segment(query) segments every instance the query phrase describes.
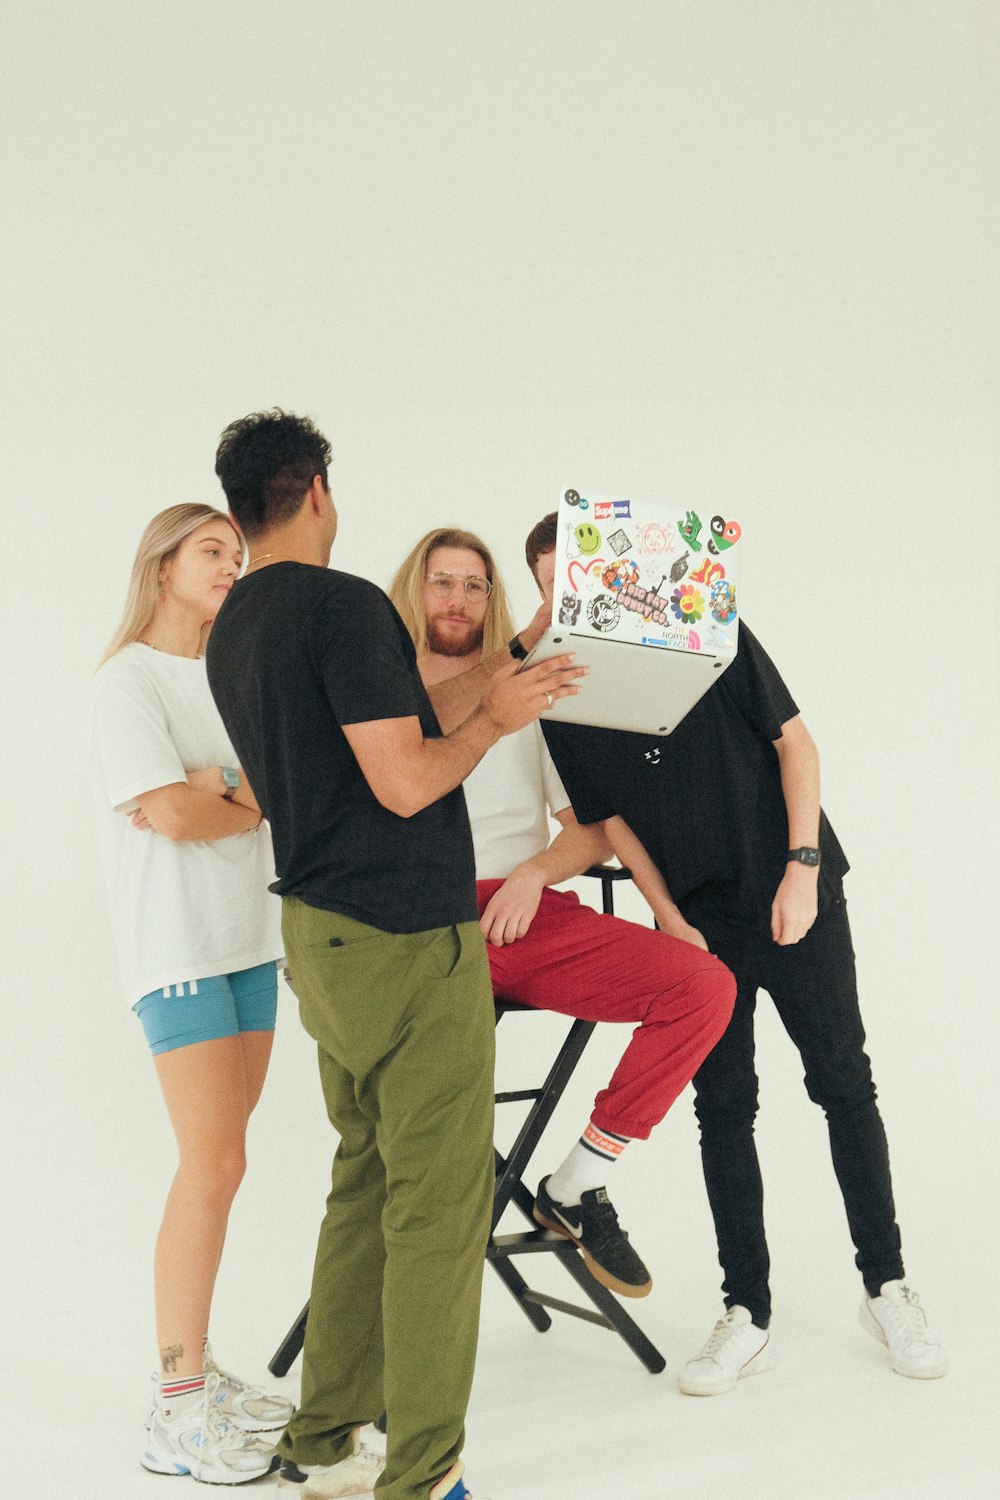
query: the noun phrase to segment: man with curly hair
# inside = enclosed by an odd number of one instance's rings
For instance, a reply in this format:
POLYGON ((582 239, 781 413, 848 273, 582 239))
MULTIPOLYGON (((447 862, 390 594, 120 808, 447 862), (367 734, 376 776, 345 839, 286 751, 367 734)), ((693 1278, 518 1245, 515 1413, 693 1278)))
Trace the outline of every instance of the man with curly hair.
POLYGON ((368 1492, 382 1465, 376 1456, 356 1449, 356 1429, 386 1409, 389 1418, 387 1459, 378 1493, 388 1500, 465 1500, 460 1452, 477 1339, 481 1280, 493 1193, 493 1006, 484 946, 477 919, 472 844, 460 783, 492 744, 536 718, 542 707, 573 689, 568 657, 518 677, 508 652, 498 653, 479 702, 445 735, 419 677, 409 636, 383 592, 361 577, 327 568, 338 521, 328 483, 329 444, 310 421, 275 410, 233 422, 222 435, 215 468, 250 552, 245 574, 232 588, 212 629, 208 650, 209 682, 233 743, 272 830, 285 945, 303 1025, 315 1040, 327 1113, 340 1138, 317 1251, 304 1348, 301 1401, 278 1445, 283 1478, 318 1496, 368 1492))

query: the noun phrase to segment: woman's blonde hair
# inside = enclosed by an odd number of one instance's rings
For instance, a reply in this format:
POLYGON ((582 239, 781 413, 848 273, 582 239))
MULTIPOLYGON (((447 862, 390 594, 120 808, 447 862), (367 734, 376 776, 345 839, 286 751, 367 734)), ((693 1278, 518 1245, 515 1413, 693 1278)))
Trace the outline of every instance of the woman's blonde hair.
MULTIPOLYGON (((218 510, 205 504, 185 503, 167 508, 154 516, 143 532, 132 568, 124 612, 120 623, 101 659, 101 666, 126 646, 141 639, 153 621, 158 601, 160 575, 163 565, 175 555, 183 541, 201 526, 210 521, 221 521, 231 530, 236 530, 230 518, 218 510)), ((206 625, 201 644, 203 650, 208 632, 206 625)))
POLYGON ((439 547, 463 548, 475 552, 482 559, 485 575, 492 587, 484 620, 482 655, 488 656, 500 650, 514 636, 514 626, 503 582, 489 548, 474 533, 454 528, 439 528, 425 534, 398 569, 387 592, 412 637, 418 658, 427 650, 428 643, 424 605, 424 588, 428 558, 439 547))

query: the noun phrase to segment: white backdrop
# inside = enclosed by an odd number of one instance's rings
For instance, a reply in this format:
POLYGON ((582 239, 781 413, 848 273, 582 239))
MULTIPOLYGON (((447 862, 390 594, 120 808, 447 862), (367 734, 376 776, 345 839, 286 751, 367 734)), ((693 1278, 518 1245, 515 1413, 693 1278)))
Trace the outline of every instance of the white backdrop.
MULTIPOLYGON (((211 468, 217 434, 230 418, 271 403, 313 415, 331 438, 341 528, 333 562, 384 583, 419 533, 448 521, 479 529, 497 549, 524 621, 535 606, 521 540, 566 483, 609 493, 663 495, 741 520, 746 615, 782 670, 822 750, 825 804, 853 863, 849 889, 869 1036, 891 1141, 907 1263, 957 1356, 954 1375, 927 1388, 891 1377, 852 1323, 858 1288, 819 1113, 805 1100, 795 1056, 762 1005, 763 1150, 785 1365, 719 1405, 677 1398, 672 1377, 718 1314, 717 1273, 688 1102, 617 1170, 616 1201, 658 1283, 641 1317, 671 1362, 657 1382, 584 1324, 537 1337, 491 1284, 469 1449, 493 1495, 544 1495, 569 1478, 578 1496, 637 1495, 949 1496, 983 1493, 995 1470, 983 1413, 994 1373, 996 926, 996 188, 1000 28, 990 0, 514 0, 510 3, 117 0, 2 2, 2 444, 5 772, 2 917, 8 964, 2 1407, 54 1495, 132 1495, 143 1482, 133 1452, 152 1342, 147 1263, 173 1152, 142 1039, 119 994, 88 813, 87 681, 118 616, 137 536, 151 513, 177 500, 221 500, 211 468)), ((219 1294, 217 1323, 234 1360, 259 1370, 305 1293, 330 1150, 309 1052, 287 997, 219 1294)), ((625 1040, 611 1031, 594 1043, 541 1155, 561 1156, 625 1040)), ((512 1078, 548 1021, 501 1038, 501 1067, 512 1078)))

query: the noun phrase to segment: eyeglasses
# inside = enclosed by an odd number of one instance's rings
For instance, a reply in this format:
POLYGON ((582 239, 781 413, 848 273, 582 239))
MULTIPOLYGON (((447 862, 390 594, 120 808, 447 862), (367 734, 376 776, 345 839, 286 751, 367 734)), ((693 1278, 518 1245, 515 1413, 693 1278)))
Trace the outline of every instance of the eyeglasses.
POLYGON ((476 575, 457 575, 446 572, 437 572, 427 577, 427 583, 437 597, 447 598, 457 586, 462 587, 467 598, 474 602, 484 602, 492 593, 492 583, 484 577, 476 575))

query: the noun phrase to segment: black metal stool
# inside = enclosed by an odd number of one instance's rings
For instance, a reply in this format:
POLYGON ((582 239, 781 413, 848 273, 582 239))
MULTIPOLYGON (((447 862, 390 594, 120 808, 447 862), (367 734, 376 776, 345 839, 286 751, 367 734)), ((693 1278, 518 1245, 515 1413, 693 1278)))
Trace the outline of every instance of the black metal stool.
MULTIPOLYGON (((523 1174, 597 1023, 575 1019, 543 1083, 534 1088, 496 1093, 496 1104, 531 1101, 532 1106, 507 1157, 495 1149, 497 1176, 491 1232, 485 1257, 538 1332, 551 1328, 548 1308, 616 1331, 651 1373, 660 1373, 665 1367, 665 1360, 612 1293, 592 1277, 574 1243, 537 1226, 532 1215, 534 1196, 523 1180, 523 1174), (511 1261, 513 1256, 537 1253, 554 1253, 593 1307, 581 1307, 532 1289, 511 1261), (509 1204, 513 1204, 533 1227, 526 1232, 496 1235, 496 1227, 509 1204)), ((585 873, 601 880, 603 912, 613 914, 613 882, 630 878, 629 870, 597 865, 585 873)), ((533 1013, 533 1008, 495 997, 497 1024, 503 1015, 533 1013)))
MULTIPOLYGON (((543 1332, 552 1327, 547 1308, 616 1331, 651 1373, 663 1371, 666 1361, 612 1294, 591 1276, 577 1247, 569 1241, 536 1225, 532 1213, 534 1198, 522 1176, 597 1023, 575 1019, 543 1083, 534 1088, 496 1093, 496 1104, 531 1101, 531 1107, 508 1157, 495 1150, 497 1172, 491 1232, 485 1258, 538 1331, 543 1332), (532 1289, 511 1261, 514 1256, 544 1252, 555 1255, 593 1307, 581 1307, 532 1289), (519 1233, 498 1235, 494 1232, 506 1208, 512 1203, 533 1227, 519 1233)), ((284 1376, 302 1348, 308 1312, 308 1302, 267 1365, 273 1375, 284 1376)), ((601 880, 603 912, 613 915, 613 886, 616 881, 630 878, 629 870, 610 866, 594 866, 585 873, 601 880)), ((535 1013, 533 1009, 499 997, 494 998, 497 1024, 504 1014, 535 1013)))

